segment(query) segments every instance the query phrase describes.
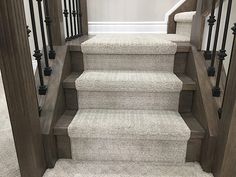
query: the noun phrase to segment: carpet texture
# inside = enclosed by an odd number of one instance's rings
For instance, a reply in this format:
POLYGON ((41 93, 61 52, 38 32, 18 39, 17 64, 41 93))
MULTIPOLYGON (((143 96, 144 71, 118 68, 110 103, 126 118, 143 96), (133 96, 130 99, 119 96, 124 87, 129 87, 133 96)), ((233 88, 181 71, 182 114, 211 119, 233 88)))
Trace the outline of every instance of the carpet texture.
POLYGON ((183 84, 173 72, 173 68, 174 64, 173 60, 177 49, 177 44, 167 39, 163 39, 168 37, 157 38, 153 35, 98 35, 83 43, 81 47, 84 54, 84 63, 88 62, 88 68, 75 82, 76 88, 78 92, 79 110, 69 127, 68 132, 71 140, 72 158, 75 160, 80 160, 125 161, 136 161, 155 162, 173 164, 184 164, 186 155, 187 142, 190 137, 190 131, 186 124, 178 113, 179 101, 179 97, 183 84), (95 69, 98 62, 105 67, 101 70, 95 69), (117 59, 119 70, 113 70, 115 63, 117 59), (157 63, 162 63, 161 67, 156 66, 155 59, 157 63), (138 64, 131 62, 138 58, 138 64), (145 61, 152 59, 149 62, 145 67, 145 61), (133 69, 128 70, 126 66, 133 69), (86 59, 93 59, 89 61, 86 59))
POLYGON ((1 72, 0 74, 0 135, 1 133, 0 140, 0 177, 20 177, 19 165, 18 164, 15 148, 12 132, 10 122, 8 110, 2 81, 1 72))
POLYGON ((74 160, 89 160, 138 161, 145 161, 171 163, 171 164, 184 163, 185 161, 187 142, 190 137, 190 130, 184 122, 180 115, 176 112, 168 111, 156 111, 134 110, 99 110, 93 109, 87 110, 81 109, 76 115, 69 128, 69 135, 71 139, 72 149, 76 149, 76 151, 72 151, 72 156, 74 160))
POLYGON ((78 92, 79 110, 70 124, 68 129, 71 145, 72 160, 60 160, 54 170, 47 170, 45 177, 61 176, 76 177, 152 177, 156 176, 165 177, 210 177, 211 175, 204 173, 198 164, 190 163, 185 162, 188 141, 190 137, 190 130, 178 112, 180 91, 181 92, 183 84, 173 72, 174 62, 174 58, 177 50, 177 46, 175 42, 185 43, 189 42, 189 37, 186 31, 180 35, 98 35, 83 43, 81 47, 84 57, 85 70, 81 76, 75 81, 75 85, 78 92))
POLYGON ((176 30, 176 34, 177 34, 189 37, 190 39, 192 27, 192 22, 193 18, 196 13, 195 11, 190 11, 192 12, 183 12, 175 15, 175 18, 174 18, 177 24, 176 30))
POLYGON ((81 44, 81 48, 83 53, 86 54, 175 54, 177 49, 177 45, 167 40, 153 37, 153 35, 147 35, 149 34, 143 35, 123 34, 121 35, 117 34, 113 35, 111 34, 109 35, 99 35, 92 38, 88 40, 81 44))
POLYGON ((56 165, 54 169, 47 170, 44 177, 213 177, 212 175, 207 173, 203 172, 199 164, 195 163, 187 163, 184 165, 179 166, 177 165, 173 166, 167 165, 160 165, 155 163, 125 162, 101 162, 97 161, 91 162, 92 161, 83 162, 85 161, 77 162, 70 160, 59 160, 56 165))

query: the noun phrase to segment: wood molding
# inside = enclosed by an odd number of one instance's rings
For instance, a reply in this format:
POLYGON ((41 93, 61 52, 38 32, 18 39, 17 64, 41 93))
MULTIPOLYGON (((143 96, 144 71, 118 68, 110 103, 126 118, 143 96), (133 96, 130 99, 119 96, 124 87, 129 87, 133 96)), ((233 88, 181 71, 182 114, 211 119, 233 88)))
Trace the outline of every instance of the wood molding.
POLYGON ((197 84, 197 88, 194 95, 192 111, 194 116, 198 119, 199 123, 203 126, 206 131, 206 135, 203 142, 202 146, 201 159, 200 163, 205 171, 210 172, 212 171, 212 167, 214 160, 215 150, 218 133, 218 118, 219 120, 218 112, 218 108, 215 103, 215 99, 212 96, 212 88, 210 80, 208 76, 205 64, 205 60, 201 53, 197 51, 196 47, 192 47, 192 51, 189 56, 188 64, 186 70, 187 75, 191 77, 197 84))
POLYGON ((63 113, 65 109, 65 100, 64 93, 61 82, 69 75, 71 69, 70 66, 70 61, 69 57, 68 48, 67 46, 59 46, 54 48, 57 54, 55 60, 51 63, 53 71, 52 74, 49 79, 48 84, 48 92, 46 96, 42 110, 40 119, 41 127, 41 131, 43 138, 45 154, 46 154, 47 166, 51 168, 54 167, 55 163, 58 158, 57 154, 56 141, 55 137, 53 135, 53 130, 54 126, 58 119, 63 113))
POLYGON ((52 41, 54 46, 58 46, 66 44, 65 43, 65 38, 64 25, 63 18, 62 1, 60 0, 48 0, 49 9, 50 9, 49 13, 52 20, 51 26, 52 30, 52 41))
POLYGON ((182 12, 193 11, 195 11, 197 6, 197 0, 186 0, 185 2, 172 13, 169 15, 168 22, 168 26, 167 33, 170 34, 175 34, 176 32, 176 23, 174 19, 175 15, 182 12))
POLYGON ((25 15, 23 3, 23 0, 0 0, 0 31, 1 35, 0 44, 0 64, 9 112, 15 144, 21 175, 23 177, 41 177, 45 171, 46 165, 42 140, 40 132, 40 126, 38 109, 37 96, 36 90, 30 50, 26 29, 25 15))
POLYGON ((214 173, 216 177, 235 177, 236 173, 236 167, 235 169, 236 159, 236 155, 235 157, 236 151, 236 141, 235 139, 236 133, 235 129, 236 125, 236 83, 235 79, 236 71, 236 59, 235 61, 236 55, 236 43, 233 48, 233 52, 229 70, 228 75, 227 81, 223 106, 222 111, 222 116, 219 125, 220 125, 218 143, 217 145, 216 156, 214 167, 214 173))
POLYGON ((87 4, 87 0, 80 0, 81 4, 82 19, 82 29, 83 35, 88 35, 88 17, 87 4))

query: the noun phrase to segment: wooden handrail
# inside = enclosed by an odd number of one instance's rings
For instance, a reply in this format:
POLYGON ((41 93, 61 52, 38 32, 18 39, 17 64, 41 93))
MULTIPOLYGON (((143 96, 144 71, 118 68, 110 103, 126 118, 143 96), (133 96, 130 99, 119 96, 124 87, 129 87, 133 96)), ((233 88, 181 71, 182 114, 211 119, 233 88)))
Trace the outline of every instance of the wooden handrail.
POLYGON ((35 85, 35 80, 33 72, 32 63, 29 44, 27 35, 23 0, 1 0, 0 3, 0 46, 0 64, 6 96, 10 118, 15 144, 21 175, 23 177, 42 177, 43 174, 46 168, 45 158, 40 130, 40 126, 38 108, 35 85))

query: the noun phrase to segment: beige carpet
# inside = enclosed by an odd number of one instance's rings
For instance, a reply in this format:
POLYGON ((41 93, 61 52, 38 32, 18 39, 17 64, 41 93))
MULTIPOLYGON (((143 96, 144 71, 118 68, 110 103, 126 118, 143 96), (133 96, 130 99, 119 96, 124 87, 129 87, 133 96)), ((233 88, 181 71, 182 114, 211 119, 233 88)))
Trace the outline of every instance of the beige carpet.
POLYGON ((89 161, 85 162, 77 162, 70 160, 59 160, 57 163, 55 168, 47 171, 43 177, 213 177, 212 175, 207 173, 203 172, 199 164, 195 163, 187 163, 181 166, 176 166, 160 165, 153 163, 149 163, 127 162, 98 162, 94 161, 94 162, 89 161))
POLYGON ((0 177, 19 177, 20 175, 19 168, 16 155, 12 132, 10 123, 8 110, 4 91, 2 81, 1 72, 0 75, 0 136, 0 177))

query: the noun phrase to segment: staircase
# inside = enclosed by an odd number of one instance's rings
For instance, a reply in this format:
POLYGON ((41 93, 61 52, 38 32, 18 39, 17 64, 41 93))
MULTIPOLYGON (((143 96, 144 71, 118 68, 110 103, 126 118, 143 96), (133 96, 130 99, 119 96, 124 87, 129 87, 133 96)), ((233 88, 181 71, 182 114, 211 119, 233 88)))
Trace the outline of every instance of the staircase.
MULTIPOLYGON (((207 177, 212 175, 203 172, 199 164, 194 162, 200 160, 201 142, 205 133, 203 129, 191 114, 192 99, 196 84, 185 73, 189 48, 189 36, 176 34, 140 35, 124 35, 98 35, 82 43, 81 47, 75 43, 71 50, 71 74, 63 83, 67 109, 55 126, 54 133, 57 138, 58 156, 63 159, 58 161, 55 168, 46 172, 45 177, 52 177, 74 176, 83 177, 140 177, 146 176, 187 177, 207 177), (81 57, 81 50, 83 54, 83 61, 81 57)), ((178 16, 178 20, 189 25, 189 20, 182 21, 178 16)), ((183 18, 186 19, 186 13, 183 18)))

